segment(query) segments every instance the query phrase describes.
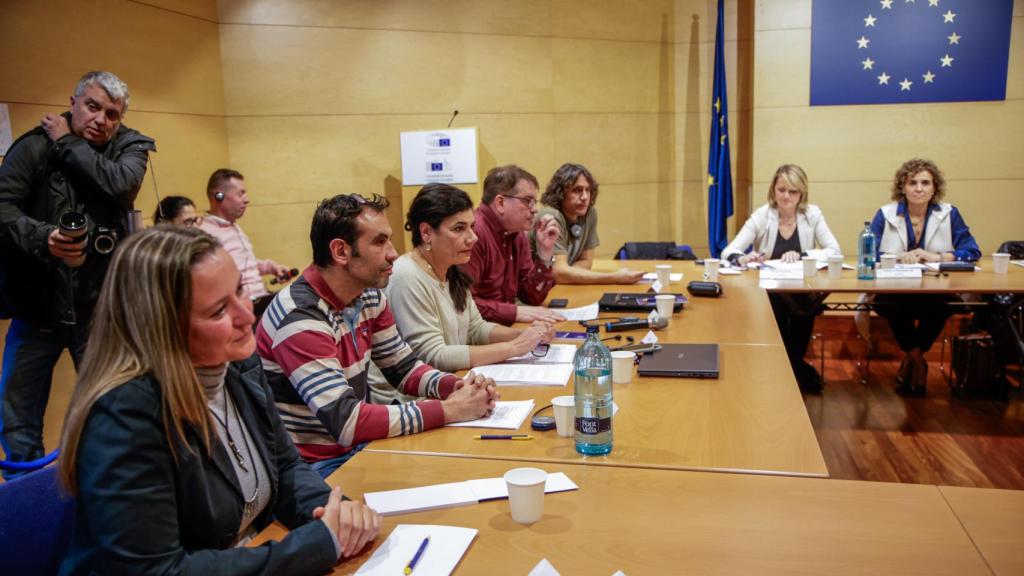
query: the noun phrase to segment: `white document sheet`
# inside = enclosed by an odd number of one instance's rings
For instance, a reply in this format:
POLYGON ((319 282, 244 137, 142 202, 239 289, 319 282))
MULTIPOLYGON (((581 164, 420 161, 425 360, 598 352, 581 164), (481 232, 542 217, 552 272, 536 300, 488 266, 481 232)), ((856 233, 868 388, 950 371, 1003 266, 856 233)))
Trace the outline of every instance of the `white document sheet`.
MULTIPOLYGON (((491 500, 508 498, 507 485, 504 478, 493 478, 470 480, 467 483, 480 502, 491 500)), ((579 489, 579 487, 562 472, 556 472, 548 475, 545 485, 545 493, 552 493, 579 489)))
MULTIPOLYGON (((369 493, 364 494, 364 499, 367 505, 383 515, 393 515, 475 504, 480 500, 478 493, 486 500, 507 498, 507 488, 503 478, 489 478, 404 489, 369 493)), ((547 493, 575 490, 579 487, 562 472, 549 474, 545 487, 547 493)))
POLYGON ((507 359, 504 363, 533 364, 572 364, 577 348, 575 344, 551 344, 546 355, 539 357, 530 353, 517 357, 507 359))
MULTIPOLYGON (((651 273, 645 273, 642 278, 640 282, 652 282, 657 279, 657 275, 656 271, 651 273)), ((670 282, 680 282, 683 278, 683 273, 670 273, 670 282)))
POLYGON ((571 308, 554 311, 560 314, 567 320, 571 321, 592 320, 598 318, 599 308, 598 303, 596 302, 590 305, 575 308, 571 308))
POLYGON ((471 421, 452 423, 444 425, 448 427, 489 428, 498 429, 517 430, 533 410, 535 403, 533 399, 522 401, 499 401, 495 403, 495 408, 490 416, 471 421))
POLYGON ((414 488, 368 493, 364 494, 364 500, 369 507, 384 515, 407 513, 467 505, 476 504, 477 500, 474 493, 465 482, 455 482, 414 488))
POLYGON ((498 364, 481 366, 474 369, 475 373, 493 378, 498 385, 509 386, 565 386, 572 374, 572 364, 498 364))
POLYGON ((719 275, 739 275, 741 274, 740 270, 732 268, 722 268, 720 267, 718 271, 719 275))
POLYGON ((1024 267, 1024 259, 1020 260, 1011 260, 1010 262, 1015 265, 1017 266, 1024 267))
POLYGON ((802 262, 785 263, 780 260, 772 260, 764 262, 760 265, 759 280, 803 280, 803 266, 802 262))
POLYGON ((477 529, 439 525, 413 525, 401 524, 396 526, 387 539, 358 570, 355 574, 365 576, 387 576, 402 575, 407 565, 416 554, 425 537, 431 538, 412 572, 416 576, 448 576, 456 567, 478 533, 477 529))
POLYGON ((922 270, 919 268, 904 268, 881 269, 876 269, 876 280, 895 279, 913 279, 922 277, 922 270))

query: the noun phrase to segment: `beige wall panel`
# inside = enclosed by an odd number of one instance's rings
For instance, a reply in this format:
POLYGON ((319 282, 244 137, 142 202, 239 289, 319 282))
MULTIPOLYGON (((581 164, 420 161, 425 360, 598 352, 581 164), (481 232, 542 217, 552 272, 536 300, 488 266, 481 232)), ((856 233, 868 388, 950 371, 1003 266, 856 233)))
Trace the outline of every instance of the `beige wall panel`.
POLYGON ((808 107, 809 103, 811 31, 806 29, 757 31, 756 36, 756 65, 754 71, 755 78, 754 103, 755 108, 766 107, 808 107))
POLYGON ((261 259, 270 258, 286 266, 302 269, 311 262, 312 254, 309 237, 312 218, 317 202, 309 201, 296 202, 291 204, 265 205, 253 200, 240 224, 252 241, 255 255, 261 259))
POLYGON ((568 114, 557 116, 555 120, 555 158, 559 165, 563 162, 572 162, 584 164, 592 170, 597 181, 617 184, 668 181, 673 179, 675 160, 671 152, 674 148, 673 137, 672 116, 665 114, 591 114, 581 115, 568 114))
MULTIPOLYGON (((679 43, 703 42, 714 43, 717 24, 717 2, 713 0, 675 0, 675 41, 679 43)), ((737 23, 737 0, 726 0, 725 5, 725 42, 750 39, 746 30, 738 30, 737 23)))
POLYGON ((677 183, 666 182, 662 183, 638 183, 606 185, 602 184, 598 203, 599 217, 598 230, 601 243, 595 254, 599 258, 611 258, 623 243, 629 241, 674 241, 679 239, 671 230, 681 219, 682 204, 677 183))
POLYGON ((53 0, 45 2, 5 2, 0 26, 0 77, 7 79, 0 86, 0 101, 58 105, 66 104, 80 75, 91 69, 108 69, 118 74, 131 88, 133 109, 222 115, 224 108, 217 28, 215 24, 144 5, 113 0, 93 0, 85 3, 66 0, 53 0), (48 41, 46 33, 61 38, 59 43, 48 41), (96 41, 96 31, 102 31, 102 41, 96 41))
POLYGON ((551 9, 549 0, 519 0, 512 2, 497 0, 392 0, 385 2, 378 0, 282 0, 254 2, 250 0, 220 0, 220 21, 226 23, 269 24, 367 29, 410 30, 491 34, 547 36, 551 33, 551 9))
MULTIPOLYGON (((676 44, 675 49, 675 88, 677 96, 676 109, 680 111, 693 112, 701 112, 710 110, 713 104, 711 97, 713 86, 714 62, 714 42, 693 44, 676 44)), ((730 112, 742 109, 742 102, 738 95, 744 90, 753 89, 740 83, 738 57, 740 51, 752 49, 748 41, 726 42, 725 47, 727 86, 727 98, 730 112)))
POLYGON ((227 108, 229 115, 385 113, 438 113, 454 109, 478 112, 534 112, 551 110, 550 39, 535 38, 309 28, 221 25, 221 36, 227 108))
POLYGON ((754 26, 756 31, 769 30, 810 29, 812 14, 812 0, 758 0, 756 7, 754 26))
MULTIPOLYGON (((227 123, 230 140, 230 164, 246 175, 253 203, 274 204, 301 201, 314 201, 339 193, 386 194, 389 179, 401 180, 399 133, 403 131, 427 130, 443 127, 448 119, 430 115, 377 115, 274 118, 228 117, 227 123)), ((542 179, 553 170, 552 118, 548 115, 459 116, 458 125, 478 128, 480 176, 493 166, 505 163, 518 163, 542 179)), ((479 198, 478 186, 466 186, 467 191, 479 198)))
POLYGON ((604 0, 600 2, 589 0, 551 0, 551 34, 556 37, 584 38, 646 42, 672 42, 675 29, 675 0, 646 0, 640 3, 633 0, 604 0))
POLYGON ((135 2, 165 9, 171 11, 185 14, 213 22, 217 22, 218 18, 218 4, 217 0, 132 0, 135 2))
POLYGON ((784 161, 802 163, 812 180, 844 181, 889 179, 903 161, 915 156, 932 158, 949 178, 982 177, 1000 179, 1024 178, 1024 165, 1020 161, 1019 153, 1024 141, 1024 99, 1004 102, 947 103, 900 106, 848 106, 801 108, 759 108, 755 116, 755 174, 759 177, 784 161))
POLYGON ((674 105, 672 94, 673 70, 673 44, 614 42, 590 40, 556 39, 552 41, 553 50, 555 111, 562 112, 651 112, 670 110, 674 105))

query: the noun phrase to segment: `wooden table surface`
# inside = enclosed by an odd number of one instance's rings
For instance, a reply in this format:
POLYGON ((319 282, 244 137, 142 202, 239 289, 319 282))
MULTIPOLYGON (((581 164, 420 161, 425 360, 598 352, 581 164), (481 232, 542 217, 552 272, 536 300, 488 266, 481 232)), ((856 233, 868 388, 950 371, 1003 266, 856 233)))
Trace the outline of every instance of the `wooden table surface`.
MULTIPOLYGON (((459 574, 524 574, 545 557, 563 574, 609 574, 621 569, 627 574, 809 574, 989 575, 987 565, 935 486, 799 478, 545 464, 547 472, 564 471, 581 490, 545 495, 543 519, 527 527, 512 521, 507 500, 388 517, 373 547, 338 567, 335 574, 352 574, 398 524, 437 524, 475 528, 480 531, 454 573, 459 574)), ((331 476, 327 482, 344 487, 347 495, 357 499, 367 492, 406 488, 478 478, 499 477, 514 465, 510 462, 362 452, 331 476)), ((284 528, 275 524, 262 533, 256 543, 285 536, 284 528)))
POLYGON ((941 486, 940 490, 979 550, 996 574, 1024 574, 1024 495, 1024 491, 941 486))
MULTIPOLYGON (((471 438, 478 433, 507 433, 502 431, 448 427, 419 434, 374 441, 365 450, 394 451, 421 454, 468 456, 544 462, 560 462, 675 469, 697 469, 774 474, 827 476, 827 468, 782 346, 721 345, 721 377, 716 380, 635 377, 630 384, 613 385, 614 398, 620 409, 613 422, 614 448, 610 455, 583 457, 575 452, 573 439, 559 437, 555 431, 530 432, 528 419, 518 432, 534 434, 533 441, 482 441, 471 438)), ((548 404, 553 396, 572 393, 571 387, 498 387, 504 400, 535 399, 537 408, 548 404)))

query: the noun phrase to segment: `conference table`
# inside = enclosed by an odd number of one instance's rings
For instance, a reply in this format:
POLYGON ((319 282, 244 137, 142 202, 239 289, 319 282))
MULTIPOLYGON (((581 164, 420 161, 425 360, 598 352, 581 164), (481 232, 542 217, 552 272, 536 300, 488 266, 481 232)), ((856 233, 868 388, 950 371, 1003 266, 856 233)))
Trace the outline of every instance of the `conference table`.
MULTIPOLYGON (((1024 569, 1024 550, 1016 536, 1024 511, 1024 492, 826 479, 827 471, 772 316, 766 291, 856 293, 903 292, 1024 294, 1024 270, 1012 268, 1007 276, 983 271, 910 281, 858 281, 849 270, 838 280, 828 280, 826 271, 803 281, 761 282, 755 271, 719 278, 725 291, 721 298, 693 298, 658 336, 661 342, 718 342, 721 349, 721 376, 717 381, 638 377, 613 389, 620 410, 614 419, 615 449, 607 456, 576 455, 571 438, 559 438, 555 432, 530 432, 526 423, 518 432, 533 434, 534 441, 482 441, 471 438, 478 430, 451 428, 373 442, 328 478, 329 484, 342 486, 348 496, 358 499, 365 493, 500 476, 512 467, 533 466, 569 475, 580 490, 545 495, 544 517, 528 527, 512 521, 507 500, 385 517, 381 537, 355 558, 338 566, 335 574, 353 574, 397 524, 435 524, 475 528, 479 533, 456 569, 457 574, 526 574, 545 557, 563 574, 662 573, 739 574, 1020 574, 1024 569)), ((570 308, 591 304, 605 292, 643 292, 647 285, 555 287, 550 297, 568 299, 570 308)), ((534 399, 539 407, 556 395, 571 393, 571 387, 500 387, 503 400, 534 399)), ((670 262, 685 278, 669 290, 682 293, 686 282, 702 272, 690 262, 670 262)), ((260 534, 253 544, 283 537, 287 531, 276 523, 260 534)), ((630 262, 631 266, 653 271, 656 262, 630 262)), ((575 323, 563 323, 558 330, 581 330, 575 323)), ((596 265, 610 270, 620 263, 604 262, 596 265)))
MULTIPOLYGON (((456 568, 455 574, 526 574, 544 558, 563 574, 611 574, 620 569, 626 574, 726 574, 793 575, 844 574, 961 575, 1019 574, 1024 556, 1021 546, 1011 544, 1024 503, 1018 491, 959 489, 923 485, 595 466, 549 462, 540 466, 548 472, 564 472, 580 489, 544 495, 543 517, 532 525, 521 525, 512 520, 506 499, 385 517, 380 537, 356 557, 339 565, 334 574, 352 574, 379 547, 397 524, 461 526, 480 531, 456 568), (993 509, 1008 501, 1017 506, 1005 514, 1006 525, 961 516, 961 507, 947 504, 948 491, 963 500, 962 511, 971 512, 975 493, 993 509), (999 534, 995 529, 1001 526, 1009 531, 999 534)), ((514 465, 507 461, 361 452, 327 479, 329 484, 341 486, 349 497, 357 499, 366 493, 500 476, 514 465)), ((287 531, 276 523, 263 532, 253 544, 282 538, 287 531)))
MULTIPOLYGON (((480 430, 449 427, 420 434, 373 441, 365 450, 372 451, 502 459, 687 470, 699 470, 826 477, 828 472, 764 291, 755 286, 727 291, 722 298, 692 298, 666 329, 655 332, 661 343, 719 342, 720 348, 720 378, 712 379, 652 378, 635 375, 631 383, 613 385, 613 395, 619 410, 614 419, 614 450, 606 456, 580 456, 575 450, 572 438, 560 438, 555 431, 531 432, 528 418, 514 433, 531 433, 535 440, 514 442, 481 441, 473 438, 480 430)), ((643 292, 650 286, 641 284, 630 286, 556 286, 549 297, 568 299, 570 308, 595 303, 605 291, 643 292)), ((550 403, 552 397, 572 393, 571 381, 567 386, 498 386, 502 400, 534 400, 537 409, 550 403)), ((583 330, 577 322, 563 322, 556 330, 583 330)), ((624 332, 640 340, 647 330, 624 332)), ((625 313, 601 312, 602 318, 618 317, 625 313)), ((683 284, 672 284, 672 290, 685 292, 683 284)))

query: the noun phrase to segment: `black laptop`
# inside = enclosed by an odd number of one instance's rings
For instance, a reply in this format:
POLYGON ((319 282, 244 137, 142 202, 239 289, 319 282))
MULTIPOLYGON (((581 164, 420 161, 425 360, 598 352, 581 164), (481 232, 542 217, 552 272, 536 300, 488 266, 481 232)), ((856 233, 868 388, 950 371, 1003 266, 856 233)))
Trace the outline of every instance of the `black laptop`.
POLYGON ((663 344, 661 349, 655 352, 646 353, 642 356, 638 370, 639 375, 645 376, 691 378, 712 378, 717 379, 719 375, 719 344, 663 344))
MULTIPOLYGON (((650 311, 656 308, 655 293, 604 293, 599 300, 599 309, 602 311, 650 311)), ((673 308, 674 313, 682 310, 687 300, 686 296, 679 294, 673 294, 675 297, 675 302, 673 308)))

